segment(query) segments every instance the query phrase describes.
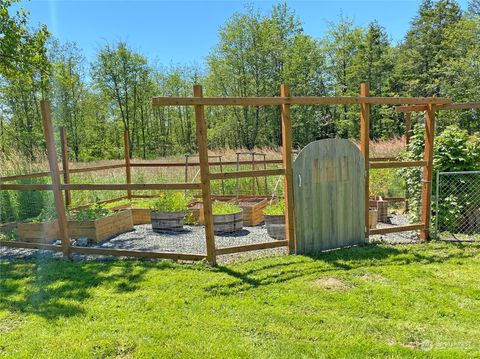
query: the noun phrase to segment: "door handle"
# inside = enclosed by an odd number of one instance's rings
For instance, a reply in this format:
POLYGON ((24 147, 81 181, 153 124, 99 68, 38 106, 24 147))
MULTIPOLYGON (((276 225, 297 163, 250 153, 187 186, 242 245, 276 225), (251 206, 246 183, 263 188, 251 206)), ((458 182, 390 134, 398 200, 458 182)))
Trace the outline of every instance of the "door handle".
POLYGON ((299 187, 303 186, 302 185, 302 179, 300 174, 298 174, 299 187))

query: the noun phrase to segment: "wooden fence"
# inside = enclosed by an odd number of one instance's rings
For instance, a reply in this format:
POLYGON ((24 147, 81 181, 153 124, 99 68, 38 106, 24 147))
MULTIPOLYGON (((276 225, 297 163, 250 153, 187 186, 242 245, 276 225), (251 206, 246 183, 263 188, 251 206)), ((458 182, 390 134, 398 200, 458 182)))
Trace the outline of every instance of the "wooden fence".
MULTIPOLYGON (((293 189, 292 126, 290 107, 298 105, 360 105, 361 139, 361 150, 365 158, 365 193, 366 202, 365 235, 417 230, 421 230, 421 239, 426 240, 429 235, 433 145, 435 112, 438 107, 450 106, 452 100, 443 98, 369 97, 367 84, 362 84, 360 97, 291 97, 287 85, 281 85, 280 97, 220 98, 203 97, 201 85, 194 86, 193 97, 156 97, 152 99, 152 106, 194 106, 199 161, 187 165, 200 167, 200 183, 158 183, 136 184, 131 181, 131 169, 135 167, 183 167, 186 163, 132 163, 129 156, 128 133, 125 134, 125 163, 121 164, 74 169, 69 168, 66 135, 62 129, 62 170, 59 169, 55 148, 49 103, 45 100, 41 102, 42 116, 50 171, 28 175, 11 176, 0 178, 0 190, 48 190, 53 191, 61 236, 61 246, 11 241, 0 241, 0 245, 5 246, 27 248, 39 248, 62 252, 64 256, 69 256, 73 253, 187 260, 200 260, 205 259, 214 264, 218 255, 284 246, 289 248, 290 253, 295 253, 293 189), (127 191, 126 198, 135 198, 131 191, 140 190, 188 190, 191 189, 202 190, 205 225, 206 253, 200 254, 143 251, 71 246, 68 234, 68 224, 66 216, 66 208, 71 202, 70 191, 86 190, 127 191), (284 189, 286 209, 286 240, 222 248, 216 248, 213 226, 211 181, 233 178, 278 176, 284 175, 284 189), (279 106, 281 111, 282 133, 282 160, 254 161, 259 164, 274 163, 282 163, 282 168, 214 173, 210 173, 210 167, 217 164, 209 162, 205 113, 205 106, 279 106), (398 168, 400 167, 424 167, 422 194, 422 223, 381 229, 368 229, 369 169, 374 168, 398 168), (395 161, 390 158, 369 159, 369 135, 370 109, 371 105, 408 105, 426 110, 426 128, 424 161, 395 161), (125 168, 126 184, 70 184, 70 174, 112 169, 125 168), (13 180, 51 176, 51 184, 6 184, 13 180)), ((238 161, 222 162, 223 165, 236 165, 238 161)), ((251 164, 252 160, 244 163, 251 164)))

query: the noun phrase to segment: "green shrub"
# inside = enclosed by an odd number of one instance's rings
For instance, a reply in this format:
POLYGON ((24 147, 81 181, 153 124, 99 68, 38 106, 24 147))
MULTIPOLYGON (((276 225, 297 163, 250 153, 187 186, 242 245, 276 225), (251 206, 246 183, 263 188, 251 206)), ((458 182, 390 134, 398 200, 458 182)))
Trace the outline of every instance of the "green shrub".
POLYGON ((12 200, 12 195, 10 191, 0 191, 0 223, 4 223, 11 222, 15 221, 16 217, 14 204, 12 200))
MULTIPOLYGON (((433 165, 434 172, 440 171, 444 172, 457 171, 474 171, 480 169, 480 137, 476 134, 471 136, 465 130, 461 130, 458 126, 453 125, 445 128, 443 132, 436 136, 434 144, 433 165)), ((460 195, 450 195, 460 191, 455 191, 455 186, 474 189, 475 187, 466 185, 465 178, 457 178, 449 183, 449 190, 450 194, 447 198, 440 198, 441 210, 443 214, 439 226, 445 225, 451 228, 463 219, 461 213, 465 213, 466 208, 461 207, 461 203, 468 203, 468 198, 460 198, 460 195)), ((408 192, 410 215, 412 220, 418 221, 421 213, 422 168, 405 168, 397 171, 404 178, 408 192)), ((423 159, 424 146, 424 136, 425 132, 424 127, 420 126, 415 129, 414 135, 412 136, 408 151, 402 154, 402 159, 407 160, 419 160, 423 159)), ((436 188, 436 177, 434 174, 432 184, 432 188, 436 188)), ((476 196, 475 194, 464 192, 464 196, 476 196)))
POLYGON ((272 204, 270 204, 264 208, 263 213, 266 215, 284 215, 285 213, 285 202, 284 200, 280 200, 276 203, 272 204))
POLYGON ((153 211, 162 212, 182 212, 186 211, 189 201, 186 197, 184 193, 180 191, 168 191, 166 192, 161 192, 156 199, 152 201, 150 207, 153 211))
POLYGON ((227 202, 214 201, 212 205, 212 213, 215 215, 220 215, 237 213, 241 211, 241 208, 237 205, 233 203, 227 202))
POLYGON ((69 219, 77 221, 90 221, 102 218, 111 214, 112 214, 112 211, 108 209, 104 206, 100 204, 94 204, 88 208, 77 211, 71 212, 69 214, 69 219))

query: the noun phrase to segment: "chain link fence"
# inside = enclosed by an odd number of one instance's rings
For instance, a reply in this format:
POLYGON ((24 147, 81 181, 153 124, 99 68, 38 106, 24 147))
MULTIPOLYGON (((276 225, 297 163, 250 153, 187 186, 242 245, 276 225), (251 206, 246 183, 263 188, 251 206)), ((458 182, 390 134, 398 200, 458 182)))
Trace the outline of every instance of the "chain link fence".
POLYGON ((435 231, 438 239, 445 240, 456 240, 465 241, 480 240, 480 171, 463 171, 459 172, 437 172, 436 179, 436 187, 435 226, 435 231))

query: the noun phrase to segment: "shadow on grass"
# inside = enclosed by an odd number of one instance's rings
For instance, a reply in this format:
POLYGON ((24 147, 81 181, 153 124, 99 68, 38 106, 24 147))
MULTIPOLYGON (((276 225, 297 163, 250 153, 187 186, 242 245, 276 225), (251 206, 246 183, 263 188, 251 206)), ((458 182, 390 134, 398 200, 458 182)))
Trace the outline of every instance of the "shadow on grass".
POLYGON ((333 271, 348 271, 354 269, 369 267, 378 267, 390 265, 426 264, 443 263, 452 259, 459 260, 477 257, 480 249, 480 245, 475 245, 460 243, 451 243, 447 245, 437 245, 437 247, 428 247, 429 245, 390 246, 382 245, 368 245, 323 252, 312 255, 292 256, 273 263, 262 261, 258 261, 261 265, 251 265, 249 269, 243 270, 234 269, 228 266, 217 266, 216 271, 226 274, 235 280, 228 283, 214 284, 205 289, 213 295, 228 295, 258 287, 282 283, 300 277, 315 277, 333 271))
POLYGON ((106 287, 116 293, 132 292, 139 288, 139 283, 147 271, 152 268, 161 269, 171 268, 171 262, 154 262, 124 261, 96 262, 98 261, 76 262, 49 259, 36 261, 26 260, 0 262, 0 308, 15 312, 36 314, 48 319, 55 319, 61 317, 69 317, 83 314, 94 289, 98 286, 106 287))

